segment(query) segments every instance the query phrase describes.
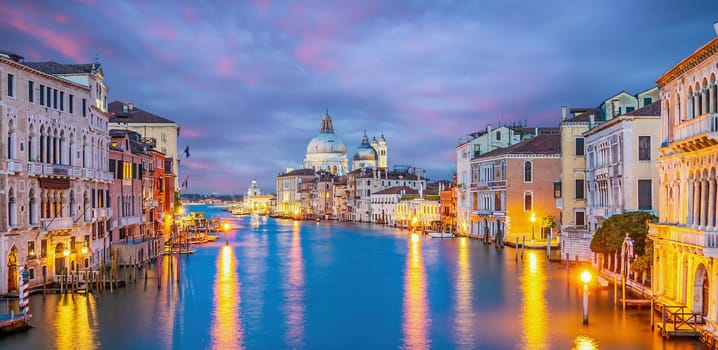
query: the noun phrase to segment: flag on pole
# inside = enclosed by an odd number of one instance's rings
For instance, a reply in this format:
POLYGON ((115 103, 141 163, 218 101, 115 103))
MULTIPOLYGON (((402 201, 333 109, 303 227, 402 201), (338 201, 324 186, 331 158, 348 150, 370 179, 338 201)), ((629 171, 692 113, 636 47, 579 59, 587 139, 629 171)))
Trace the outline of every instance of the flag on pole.
POLYGON ((181 188, 187 188, 188 186, 188 180, 189 176, 187 176, 183 182, 182 181, 181 188))
POLYGON ((189 158, 190 157, 189 146, 186 146, 186 147, 183 152, 186 158, 189 158))

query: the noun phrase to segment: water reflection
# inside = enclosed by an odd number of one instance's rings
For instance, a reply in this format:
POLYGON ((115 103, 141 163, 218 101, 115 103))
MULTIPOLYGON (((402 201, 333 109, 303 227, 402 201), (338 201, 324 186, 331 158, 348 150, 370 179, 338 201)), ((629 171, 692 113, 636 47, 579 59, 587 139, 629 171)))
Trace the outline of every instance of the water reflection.
POLYGON ((292 236, 289 259, 289 277, 286 283, 286 317, 287 327, 286 342, 293 348, 302 347, 304 335, 304 315, 305 311, 304 300, 304 266, 302 254, 301 239, 299 227, 299 223, 295 221, 292 227, 292 236))
POLYGON ((546 324, 547 312, 545 296, 546 284, 546 275, 544 259, 538 259, 535 252, 528 252, 528 264, 524 264, 521 279, 521 287, 523 298, 522 308, 523 338, 523 347, 533 349, 542 349, 547 347, 546 340, 546 335, 547 329, 546 324))
POLYGON ((404 289, 403 320, 404 348, 415 349, 427 349, 430 345, 427 332, 430 321, 428 318, 426 286, 426 280, 423 262, 421 252, 421 240, 417 234, 412 233, 409 242, 409 248, 405 274, 404 289))
POLYGON ((455 321, 454 319, 456 341, 458 345, 470 348, 474 348, 474 334, 472 331, 472 326, 474 318, 474 314, 472 304, 472 294, 473 286, 469 260, 468 246, 467 237, 461 237, 459 240, 458 263, 456 274, 455 299, 456 301, 455 310, 455 321))
POLYGON ((231 246, 224 245, 218 258, 218 268, 214 286, 214 306, 213 319, 211 331, 212 341, 212 347, 215 349, 239 349, 243 347, 243 332, 239 315, 240 304, 239 283, 235 267, 236 263, 234 252, 231 246))
POLYGON ((54 319, 54 327, 56 330, 56 340, 55 345, 57 349, 96 349, 97 345, 95 341, 96 317, 96 307, 94 297, 68 294, 61 295, 61 297, 57 306, 56 315, 54 319))
POLYGON ((598 349, 598 345, 595 340, 587 336, 579 335, 574 341, 573 348, 571 349, 578 350, 593 350, 598 349))

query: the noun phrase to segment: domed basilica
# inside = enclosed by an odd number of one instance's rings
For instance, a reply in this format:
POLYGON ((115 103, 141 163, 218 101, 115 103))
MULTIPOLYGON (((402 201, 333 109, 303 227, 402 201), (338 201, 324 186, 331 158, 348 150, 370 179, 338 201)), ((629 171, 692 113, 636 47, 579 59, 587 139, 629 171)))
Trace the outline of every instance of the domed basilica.
MULTIPOLYGON (((304 168, 316 171, 323 170, 336 175, 344 175, 349 171, 347 154, 345 145, 340 138, 335 136, 331 118, 327 111, 322 120, 320 129, 320 133, 309 142, 304 163, 304 168)), ((365 131, 362 141, 353 157, 352 169, 356 169, 368 167, 373 168, 387 168, 387 149, 386 140, 382 134, 378 142, 375 137, 370 144, 365 131)))

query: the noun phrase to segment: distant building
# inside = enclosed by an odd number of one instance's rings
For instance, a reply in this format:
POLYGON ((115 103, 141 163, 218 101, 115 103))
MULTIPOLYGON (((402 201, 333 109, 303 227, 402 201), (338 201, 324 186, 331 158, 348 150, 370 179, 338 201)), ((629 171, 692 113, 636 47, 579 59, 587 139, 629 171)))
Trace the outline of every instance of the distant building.
MULTIPOLYGON (((110 128, 132 130, 142 135, 142 141, 149 144, 154 148, 164 154, 166 158, 172 159, 173 164, 172 168, 178 176, 179 163, 178 158, 178 138, 180 134, 180 125, 176 122, 144 110, 137 107, 132 104, 121 101, 113 101, 108 106, 110 114, 110 128)), ((177 176, 175 178, 175 187, 179 189, 179 180, 177 176)))
POLYGON ((245 210, 251 213, 264 214, 270 213, 271 207, 271 201, 274 195, 263 195, 257 183, 256 179, 253 179, 245 197, 243 206, 245 210))
POLYGON ((472 202, 471 229, 468 233, 484 237, 488 235, 493 239, 513 242, 517 239, 542 240, 541 222, 544 218, 553 217, 557 219, 559 214, 553 203, 553 181, 559 177, 561 152, 559 135, 552 134, 548 135, 539 135, 508 147, 497 149, 479 156, 471 161, 472 169, 476 170, 470 185, 470 197, 472 202))
POLYGON ((281 173, 277 176, 277 191, 276 208, 275 212, 280 215, 298 217, 309 214, 308 209, 310 206, 308 195, 307 183, 316 182, 317 176, 312 169, 299 169, 295 170, 288 170, 287 172, 281 173))
POLYGON ((419 197, 419 191, 406 186, 395 186, 376 192, 371 198, 371 210, 373 217, 372 222, 384 224, 391 226, 395 226, 399 225, 406 220, 406 216, 399 220, 398 221, 396 212, 398 204, 404 196, 408 196, 419 197))

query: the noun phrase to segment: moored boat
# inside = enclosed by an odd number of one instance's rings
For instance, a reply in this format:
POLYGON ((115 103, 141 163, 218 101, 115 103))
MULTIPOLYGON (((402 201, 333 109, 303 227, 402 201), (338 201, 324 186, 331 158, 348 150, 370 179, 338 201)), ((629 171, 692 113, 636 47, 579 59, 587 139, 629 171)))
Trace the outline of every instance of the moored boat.
POLYGON ((452 233, 439 231, 429 231, 431 230, 427 231, 427 234, 433 238, 453 238, 456 236, 452 233))

